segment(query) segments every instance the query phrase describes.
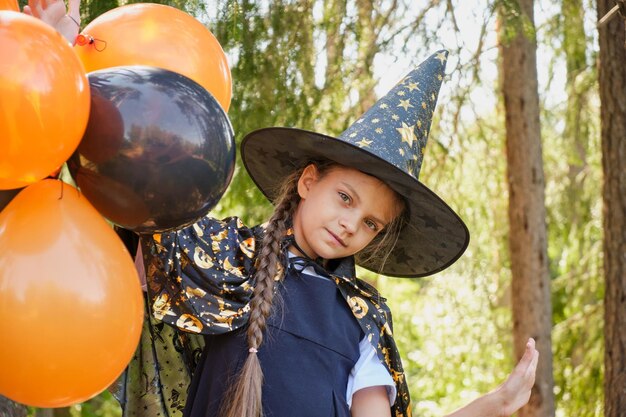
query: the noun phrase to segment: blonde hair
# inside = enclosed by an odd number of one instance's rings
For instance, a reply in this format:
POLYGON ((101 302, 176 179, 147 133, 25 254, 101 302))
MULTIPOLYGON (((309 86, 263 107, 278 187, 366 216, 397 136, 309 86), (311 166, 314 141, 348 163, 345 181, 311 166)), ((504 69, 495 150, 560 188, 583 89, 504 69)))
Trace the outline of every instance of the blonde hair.
MULTIPOLYGON (((257 268, 254 278, 255 282, 253 296, 250 302, 250 311, 246 336, 249 352, 244 364, 234 383, 230 387, 222 403, 222 410, 220 414, 224 417, 262 417, 262 394, 263 374, 257 352, 263 342, 263 337, 266 326, 266 321, 271 312, 274 301, 274 284, 283 278, 281 243, 286 233, 293 215, 300 201, 298 190, 298 181, 305 167, 311 164, 315 165, 321 178, 334 168, 341 165, 331 161, 312 161, 303 165, 301 169, 295 171, 283 181, 274 201, 275 209, 266 227, 257 259, 257 268)), ((384 259, 386 260, 404 222, 404 215, 399 215, 361 253, 370 259, 389 247, 384 259)), ((398 195, 398 202, 403 205, 402 212, 406 212, 403 198, 398 195)))

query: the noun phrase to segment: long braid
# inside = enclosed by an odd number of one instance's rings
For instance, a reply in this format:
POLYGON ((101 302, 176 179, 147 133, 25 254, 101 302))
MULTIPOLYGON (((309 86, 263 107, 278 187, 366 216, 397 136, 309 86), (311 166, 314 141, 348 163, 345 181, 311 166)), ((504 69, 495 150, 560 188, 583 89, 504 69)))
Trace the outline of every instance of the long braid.
POLYGON ((231 386, 229 395, 225 396, 222 405, 223 410, 221 414, 225 417, 258 417, 262 415, 262 394, 263 374, 256 351, 261 346, 266 325, 266 319, 271 313, 274 296, 274 286, 277 279, 281 279, 284 272, 280 270, 281 277, 277 277, 281 262, 281 242, 287 230, 287 225, 298 204, 300 198, 297 191, 297 182, 301 172, 297 172, 286 179, 277 199, 275 210, 266 227, 259 254, 253 296, 250 303, 250 309, 247 333, 247 341, 250 351, 236 382, 231 386))
MULTIPOLYGON (((262 343, 267 319, 271 312, 274 299, 274 286, 277 280, 282 279, 284 272, 280 269, 281 263, 281 243, 287 230, 288 222, 292 217, 299 203, 300 199, 298 192, 298 181, 303 171, 304 166, 285 179, 275 200, 276 206, 266 228, 259 253, 253 296, 250 302, 250 309, 247 333, 247 342, 250 350, 245 362, 236 380, 223 398, 221 417, 262 417, 262 395, 263 375, 259 360, 256 353, 262 343)), ((337 164, 327 161, 311 161, 317 168, 320 179, 337 164)), ((397 219, 391 228, 395 232, 391 234, 395 236, 403 220, 397 219)), ((389 237, 381 244, 376 245, 376 249, 380 250, 381 246, 388 246, 388 241, 395 242, 395 237, 389 237)))

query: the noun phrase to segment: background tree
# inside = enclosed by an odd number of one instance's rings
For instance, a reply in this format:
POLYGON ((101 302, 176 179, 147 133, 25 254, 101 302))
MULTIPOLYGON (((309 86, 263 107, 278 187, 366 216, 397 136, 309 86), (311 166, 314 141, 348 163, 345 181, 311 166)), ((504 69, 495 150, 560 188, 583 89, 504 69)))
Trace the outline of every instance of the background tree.
POLYGON ((5 397, 0 396, 0 417, 25 417, 27 414, 27 409, 22 405, 14 402, 5 397))
MULTIPOLYGON (((626 318, 626 265, 624 261, 626 250, 626 97, 626 73, 624 66, 626 59, 625 16, 621 15, 614 18, 599 30, 600 57, 599 62, 599 77, 601 108, 601 131, 604 183, 602 188, 603 206, 605 298, 605 381, 604 385, 605 397, 605 416, 610 417, 622 416, 626 407, 626 318)), ((614 6, 613 2, 605 0, 598 0, 597 5, 598 20, 614 6)))
POLYGON ((520 410, 520 416, 553 416, 555 412, 553 389, 551 334, 552 316, 547 251, 546 215, 544 201, 544 182, 535 40, 533 0, 521 0, 502 3, 501 10, 503 23, 501 30, 501 78, 505 112, 507 167, 507 174, 509 197, 509 242, 511 254, 512 286, 513 332, 516 357, 521 358, 528 337, 535 337, 541 360, 538 366, 536 382, 529 404, 520 410))

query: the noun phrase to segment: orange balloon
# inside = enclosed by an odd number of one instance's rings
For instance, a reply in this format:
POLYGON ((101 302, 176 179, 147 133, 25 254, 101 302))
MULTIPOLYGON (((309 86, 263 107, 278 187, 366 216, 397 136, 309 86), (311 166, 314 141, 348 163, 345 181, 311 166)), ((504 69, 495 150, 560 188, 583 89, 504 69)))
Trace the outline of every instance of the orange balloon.
POLYGON ((40 407, 60 407, 85 401, 107 388, 121 374, 136 349, 141 331, 143 316, 143 296, 133 262, 122 242, 99 214, 75 188, 58 180, 45 179, 24 189, 0 212, 0 332, 0 394, 20 403, 40 407))
POLYGON ((8 10, 15 11, 19 12, 19 6, 17 0, 0 0, 0 10, 8 10))
POLYGON ((65 162, 76 149, 86 128, 90 107, 89 86, 84 68, 68 43, 57 31, 34 17, 10 11, 0 11, 0 63, 0 189, 12 189, 26 186, 46 177, 65 162))
POLYGON ((172 7, 158 4, 138 3, 115 8, 99 16, 85 27, 75 47, 76 52, 85 66, 87 72, 118 66, 143 65, 163 68, 186 76, 204 87, 215 97, 225 111, 229 108, 232 91, 231 75, 226 57, 219 43, 212 33, 196 19, 182 11, 172 7))

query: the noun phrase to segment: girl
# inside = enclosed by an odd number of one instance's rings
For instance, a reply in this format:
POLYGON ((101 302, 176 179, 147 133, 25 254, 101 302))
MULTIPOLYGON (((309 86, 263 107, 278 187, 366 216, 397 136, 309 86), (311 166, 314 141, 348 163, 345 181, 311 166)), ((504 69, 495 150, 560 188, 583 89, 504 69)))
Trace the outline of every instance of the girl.
MULTIPOLYGON (((442 51, 431 56, 337 138, 295 129, 271 128, 251 132, 242 143, 242 160, 255 183, 277 206, 267 224, 248 229, 237 217, 219 221, 206 217, 181 230, 142 238, 151 316, 185 332, 203 336, 204 347, 186 397, 185 381, 173 386, 167 367, 183 380, 185 372, 161 355, 168 347, 163 326, 150 319, 137 354, 125 378, 126 412, 140 416, 171 414, 182 408, 184 417, 230 417, 411 416, 409 393, 393 336, 390 312, 376 289, 355 277, 355 263, 388 276, 421 277, 440 271, 452 264, 466 249, 470 235, 460 218, 435 194, 418 181, 426 141, 448 54, 442 51), (146 358, 155 362, 151 374, 135 365, 146 358)), ((529 400, 538 358, 533 339, 529 339, 527 350, 512 374, 499 388, 451 414, 455 416, 509 416, 529 400)), ((171 345, 185 357, 191 339, 174 334, 171 345)), ((46 8, 32 6, 43 20, 46 8)))
MULTIPOLYGON (((249 133, 242 142, 242 160, 255 183, 277 206, 267 225, 247 229, 237 217, 219 221, 207 217, 178 231, 145 238, 144 251, 153 316, 184 331, 206 335, 204 349, 191 384, 183 415, 191 417, 324 416, 410 416, 410 397, 393 337, 390 312, 375 289, 355 277, 354 263, 387 275, 409 277, 426 276, 451 265, 465 250, 470 235, 460 218, 440 199, 417 180, 427 136, 447 57, 443 50, 430 57, 337 138, 296 129, 268 128, 249 133)), ((531 338, 526 353, 511 376, 501 387, 456 412, 455 416, 508 416, 528 401, 538 357, 531 338)))

